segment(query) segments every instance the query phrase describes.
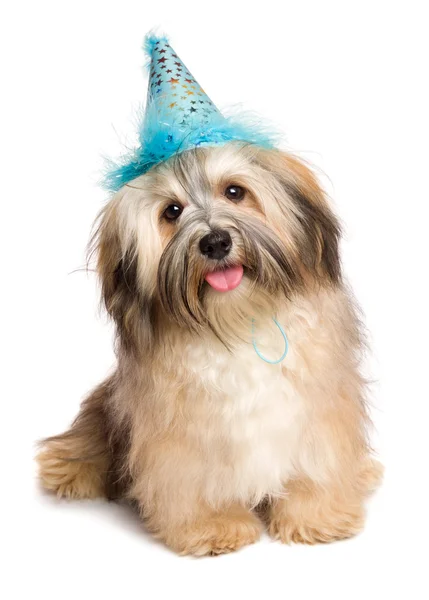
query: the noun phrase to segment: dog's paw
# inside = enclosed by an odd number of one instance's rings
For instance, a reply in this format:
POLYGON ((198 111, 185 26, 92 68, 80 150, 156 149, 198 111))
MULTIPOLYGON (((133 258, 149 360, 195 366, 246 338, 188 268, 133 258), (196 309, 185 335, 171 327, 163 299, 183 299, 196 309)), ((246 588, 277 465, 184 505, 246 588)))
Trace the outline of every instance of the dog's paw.
POLYGON ((322 519, 307 521, 291 517, 286 514, 273 517, 270 521, 269 530, 270 535, 275 539, 287 544, 294 543, 302 543, 312 545, 318 543, 327 543, 333 541, 344 539, 354 536, 362 530, 364 523, 364 518, 362 513, 358 512, 357 513, 349 512, 351 513, 332 514, 322 519))
POLYGON ((170 547, 182 555, 193 555, 198 557, 208 555, 217 555, 234 551, 257 541, 260 537, 262 526, 259 520, 251 513, 243 509, 243 513, 231 515, 216 515, 177 532, 174 537, 170 536, 166 541, 170 547))
POLYGON ((99 497, 105 496, 104 480, 94 463, 67 459, 58 445, 53 442, 45 445, 37 456, 37 460, 39 467, 39 476, 42 486, 46 489, 56 493, 58 497, 64 497, 68 499, 93 499, 99 497))

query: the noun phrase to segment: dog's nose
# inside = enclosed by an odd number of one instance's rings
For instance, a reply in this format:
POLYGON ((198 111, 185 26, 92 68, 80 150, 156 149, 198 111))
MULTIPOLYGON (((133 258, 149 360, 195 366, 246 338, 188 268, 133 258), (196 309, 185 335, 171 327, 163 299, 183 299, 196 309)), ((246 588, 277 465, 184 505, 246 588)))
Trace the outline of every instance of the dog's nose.
POLYGON ((208 258, 216 260, 219 260, 225 257, 229 253, 232 246, 232 240, 230 234, 224 230, 215 230, 203 237, 200 241, 199 247, 202 254, 208 258))

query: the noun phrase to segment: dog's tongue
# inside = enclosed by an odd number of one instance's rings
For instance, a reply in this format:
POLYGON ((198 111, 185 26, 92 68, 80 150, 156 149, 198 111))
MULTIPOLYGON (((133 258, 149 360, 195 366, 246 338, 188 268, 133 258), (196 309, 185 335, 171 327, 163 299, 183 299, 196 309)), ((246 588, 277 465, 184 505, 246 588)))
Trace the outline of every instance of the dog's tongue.
POLYGON ((235 289, 241 282, 243 275, 243 265, 231 267, 222 270, 216 271, 206 274, 205 278, 208 284, 217 291, 224 292, 235 289))

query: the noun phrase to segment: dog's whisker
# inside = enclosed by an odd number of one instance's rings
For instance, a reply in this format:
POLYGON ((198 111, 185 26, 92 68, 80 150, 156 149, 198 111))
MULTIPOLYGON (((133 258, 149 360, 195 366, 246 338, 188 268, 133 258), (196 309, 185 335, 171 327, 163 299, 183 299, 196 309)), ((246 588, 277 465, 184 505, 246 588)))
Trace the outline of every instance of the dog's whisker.
POLYGON ((89 273, 96 273, 96 269, 94 269, 87 267, 79 267, 67 273, 69 275, 76 273, 82 272, 89 273))

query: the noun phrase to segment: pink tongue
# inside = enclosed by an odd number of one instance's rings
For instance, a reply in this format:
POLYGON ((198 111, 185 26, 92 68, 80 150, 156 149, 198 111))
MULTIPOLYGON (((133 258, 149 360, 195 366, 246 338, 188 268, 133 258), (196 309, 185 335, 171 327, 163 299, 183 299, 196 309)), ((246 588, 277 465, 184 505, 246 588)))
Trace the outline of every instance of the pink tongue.
POLYGON ((241 282, 243 275, 243 265, 231 267, 222 270, 216 271, 206 274, 205 278, 209 285, 217 291, 224 292, 235 289, 241 282))

